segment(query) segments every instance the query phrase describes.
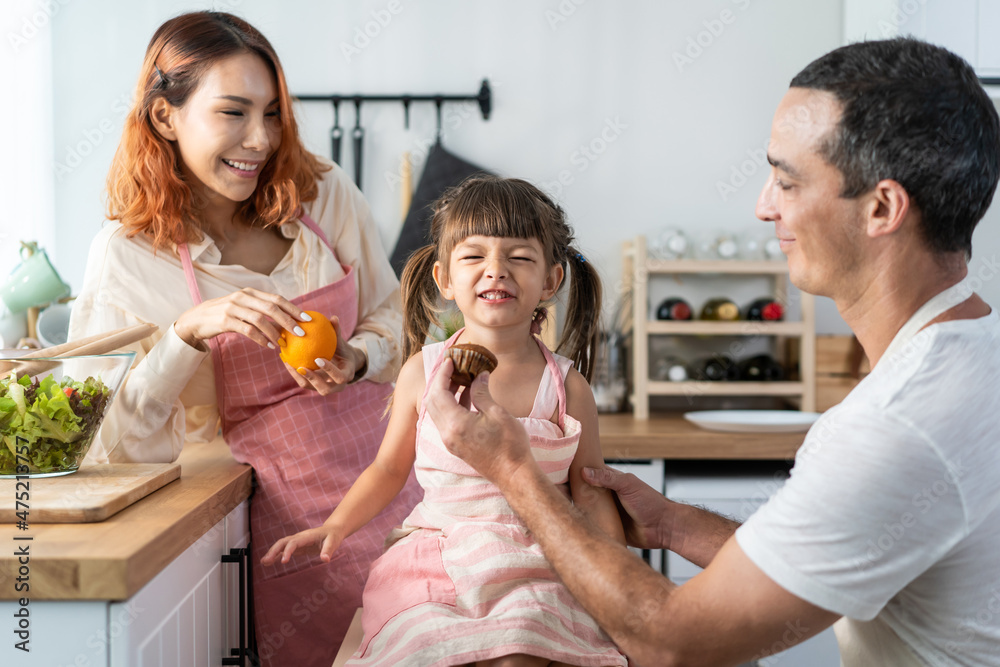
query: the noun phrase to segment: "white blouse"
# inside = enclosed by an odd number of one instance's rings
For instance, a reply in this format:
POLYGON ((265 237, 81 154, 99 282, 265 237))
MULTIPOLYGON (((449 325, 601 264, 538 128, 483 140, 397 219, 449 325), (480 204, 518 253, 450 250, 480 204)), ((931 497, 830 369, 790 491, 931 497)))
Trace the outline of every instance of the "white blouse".
MULTIPOLYGON (((178 458, 185 440, 207 442, 216 438, 220 427, 213 367, 209 353, 188 346, 174 333, 173 322, 193 304, 176 248, 155 250, 142 234, 127 239, 119 222, 105 226, 91 244, 83 288, 74 303, 69 332, 70 340, 140 323, 155 323, 161 330, 129 348, 137 353, 135 365, 108 412, 87 458, 89 462, 169 462, 178 458)), ((399 285, 382 246, 373 217, 362 194, 339 166, 331 164, 332 169, 321 176, 318 198, 303 208, 325 233, 338 254, 336 260, 321 239, 301 223, 287 224, 279 229, 285 237, 294 240, 289 251, 269 276, 254 272, 240 265, 220 265, 221 251, 210 238, 189 246, 203 300, 218 298, 247 286, 291 299, 329 284, 345 275, 339 263, 352 266, 359 298, 358 325, 349 343, 367 353, 368 365, 364 379, 379 382, 394 382, 400 366, 402 322, 399 285)))

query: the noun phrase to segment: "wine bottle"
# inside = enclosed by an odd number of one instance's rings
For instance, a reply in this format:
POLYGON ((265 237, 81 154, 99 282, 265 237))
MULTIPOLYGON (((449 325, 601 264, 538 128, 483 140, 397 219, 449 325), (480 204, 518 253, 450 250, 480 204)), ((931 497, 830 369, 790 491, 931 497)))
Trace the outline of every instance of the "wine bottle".
POLYGON ((772 298, 766 297, 757 299, 748 305, 745 310, 745 319, 753 321, 783 321, 785 309, 781 304, 772 298))
POLYGON ((688 379, 688 371, 684 363, 678 358, 674 356, 666 356, 657 360, 654 370, 653 376, 655 380, 659 381, 682 382, 688 379))
POLYGON ((734 381, 739 379, 739 370, 733 359, 725 355, 717 355, 719 354, 696 361, 689 370, 689 374, 693 379, 701 381, 734 381))
POLYGON ((780 381, 784 379, 784 369, 774 358, 766 354, 761 354, 740 361, 737 365, 740 379, 746 381, 780 381))
POLYGON ((700 319, 704 320, 727 321, 735 321, 740 319, 740 312, 739 308, 734 302, 727 298, 719 298, 709 299, 702 307, 700 319))
POLYGON ((688 320, 692 319, 692 310, 689 304, 683 299, 676 297, 672 297, 663 301, 657 308, 656 316, 658 320, 688 320))

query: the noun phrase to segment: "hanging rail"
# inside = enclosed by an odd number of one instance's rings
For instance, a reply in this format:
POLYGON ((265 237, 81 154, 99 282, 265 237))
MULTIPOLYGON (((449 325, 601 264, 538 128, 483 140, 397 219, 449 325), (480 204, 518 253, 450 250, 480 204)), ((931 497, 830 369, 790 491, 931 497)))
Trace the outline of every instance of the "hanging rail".
POLYGON ((441 94, 421 95, 402 94, 396 95, 339 94, 317 95, 293 95, 294 98, 303 101, 324 101, 332 103, 336 109, 341 103, 353 103, 358 107, 365 102, 399 102, 403 104, 405 116, 405 126, 409 128, 409 107, 412 102, 433 102, 440 108, 443 103, 450 102, 477 102, 484 120, 488 120, 492 109, 492 94, 488 79, 483 79, 478 93, 474 95, 447 95, 441 94))

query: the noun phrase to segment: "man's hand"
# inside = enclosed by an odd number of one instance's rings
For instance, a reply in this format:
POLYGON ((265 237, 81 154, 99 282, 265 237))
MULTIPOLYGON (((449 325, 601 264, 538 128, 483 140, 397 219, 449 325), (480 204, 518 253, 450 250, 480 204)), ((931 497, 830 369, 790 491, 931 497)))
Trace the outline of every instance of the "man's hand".
POLYGON ((493 399, 488 390, 488 373, 481 373, 463 393, 463 404, 468 396, 479 412, 474 414, 455 399, 456 387, 452 381, 453 363, 451 359, 445 359, 435 376, 431 379, 426 399, 426 408, 439 431, 448 450, 478 471, 483 477, 499 486, 513 478, 515 472, 523 465, 535 465, 530 449, 529 439, 522 425, 493 399))
POLYGON ((620 514, 629 545, 646 549, 669 549, 670 545, 673 503, 630 473, 625 473, 609 468, 583 468, 582 473, 584 481, 593 486, 610 489, 616 493, 621 507, 620 514))

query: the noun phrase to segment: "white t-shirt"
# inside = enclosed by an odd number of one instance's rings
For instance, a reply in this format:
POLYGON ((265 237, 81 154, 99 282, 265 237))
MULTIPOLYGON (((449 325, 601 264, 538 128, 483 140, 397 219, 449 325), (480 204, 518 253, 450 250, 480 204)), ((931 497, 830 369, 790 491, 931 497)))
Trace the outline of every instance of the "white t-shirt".
POLYGON ((845 665, 1000 665, 1000 319, 995 311, 983 318, 934 324, 917 333, 904 347, 884 358, 841 404, 825 413, 809 431, 787 484, 736 532, 737 541, 749 558, 779 585, 808 602, 847 617, 837 627, 845 665))

